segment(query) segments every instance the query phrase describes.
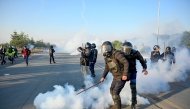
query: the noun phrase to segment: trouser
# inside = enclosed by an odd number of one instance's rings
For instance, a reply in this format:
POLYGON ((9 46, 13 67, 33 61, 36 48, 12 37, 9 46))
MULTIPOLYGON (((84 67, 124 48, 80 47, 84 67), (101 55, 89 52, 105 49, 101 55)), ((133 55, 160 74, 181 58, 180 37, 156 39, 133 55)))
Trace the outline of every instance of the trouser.
POLYGON ((54 59, 54 55, 52 53, 50 56, 50 64, 52 59, 53 62, 55 62, 54 59))
POLYGON ((92 62, 94 63, 90 62, 89 68, 91 72, 92 75, 95 75, 95 72, 94 67, 96 62, 92 62))
POLYGON ((1 64, 6 63, 5 58, 5 54, 0 54, 1 60, 1 64))
POLYGON ((24 58, 26 62, 27 66, 28 64, 28 56, 24 56, 24 58))
POLYGON ((130 78, 130 85, 132 98, 131 99, 132 105, 137 104, 137 100, 136 95, 137 97, 136 83, 136 77, 137 71, 132 71, 130 78))
POLYGON ((156 68, 155 69, 159 71, 159 66, 158 62, 151 62, 150 68, 152 69, 156 68))
POLYGON ((126 81, 119 79, 113 79, 110 89, 110 93, 112 96, 113 102, 114 100, 114 105, 115 109, 121 109, 121 100, 120 95, 119 95, 121 91, 125 85, 126 81))
POLYGON ((83 75, 84 76, 85 76, 89 74, 90 74, 89 67, 90 66, 87 66, 81 65, 81 71, 83 75))
POLYGON ((17 52, 15 52, 14 57, 16 57, 17 59, 18 55, 17 57, 17 52))
POLYGON ((8 58, 13 64, 14 57, 12 56, 8 56, 8 58))

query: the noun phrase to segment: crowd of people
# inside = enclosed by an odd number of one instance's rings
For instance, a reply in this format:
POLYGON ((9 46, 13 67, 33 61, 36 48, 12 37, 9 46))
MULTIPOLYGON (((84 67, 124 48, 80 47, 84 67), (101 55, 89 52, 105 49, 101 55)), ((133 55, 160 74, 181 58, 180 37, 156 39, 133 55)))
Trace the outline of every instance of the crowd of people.
MULTIPOLYGON (((103 83, 106 77, 110 71, 113 76, 113 78, 110 89, 110 93, 114 102, 114 106, 111 107, 114 109, 121 109, 121 100, 120 93, 125 85, 126 81, 130 81, 131 95, 132 96, 131 100, 132 104, 131 105, 131 109, 136 109, 137 99, 136 80, 137 74, 136 63, 136 59, 137 61, 138 59, 142 66, 142 72, 146 75, 148 74, 147 67, 147 63, 146 61, 138 50, 133 49, 132 43, 128 42, 124 42, 121 47, 121 50, 117 50, 115 49, 110 41, 106 41, 101 45, 101 50, 103 54, 105 62, 105 66, 104 71, 100 80, 103 83)), ((91 43, 87 42, 84 47, 78 47, 77 49, 81 54, 80 60, 81 70, 84 78, 84 80, 86 75, 91 75, 92 77, 96 77, 94 67, 96 63, 97 59, 98 51, 96 48, 96 44, 95 43, 89 44, 91 43)), ((150 57, 151 63, 151 68, 158 68, 158 60, 161 60, 165 62, 168 62, 169 65, 175 64, 175 57, 176 49, 174 46, 172 49, 168 46, 162 54, 160 54, 160 49, 159 45, 155 45, 152 52, 150 57)), ((14 60, 14 59, 18 57, 17 55, 18 51, 16 48, 11 46, 7 49, 6 49, 2 46, 0 46, 0 50, 1 64, 2 65, 6 63, 5 58, 5 56, 8 56, 8 61, 9 59, 12 64, 14 60)), ((30 56, 31 52, 25 45, 21 52, 23 56, 26 61, 26 65, 28 66, 28 57, 30 56)), ((54 54, 55 50, 54 50, 53 46, 50 46, 49 51, 50 60, 50 64, 53 63, 51 62, 56 63, 54 59, 54 54)), ((85 88, 85 85, 81 86, 85 88)))
POLYGON ((176 61, 175 56, 176 52, 176 48, 174 47, 171 48, 170 46, 166 47, 163 53, 161 55, 160 52, 160 47, 159 45, 155 45, 153 48, 153 51, 151 51, 151 58, 150 56, 151 64, 151 68, 157 68, 155 69, 159 70, 158 67, 158 61, 161 60, 167 63, 168 65, 168 70, 170 70, 171 65, 174 64, 175 66, 176 61))
MULTIPOLYGON (((9 48, 7 49, 3 47, 5 46, 1 45, 0 47, 0 51, 1 65, 6 64, 5 57, 6 55, 8 59, 11 63, 12 65, 15 60, 15 58, 18 58, 18 52, 17 48, 13 46, 9 46, 9 48)), ((26 65, 28 66, 28 58, 31 52, 27 47, 28 46, 24 46, 21 52, 22 54, 22 55, 26 61, 26 65)))
MULTIPOLYGON (((110 71, 113 76, 113 80, 111 84, 110 91, 110 93, 114 102, 114 106, 110 107, 113 109, 121 109, 121 100, 120 93, 124 86, 127 81, 130 81, 131 95, 132 96, 131 101, 131 109, 136 109, 137 99, 136 80, 137 74, 136 63, 136 59, 137 61, 138 59, 142 66, 142 72, 146 75, 148 74, 147 67, 147 61, 146 61, 138 50, 135 50, 130 42, 124 42, 121 47, 121 50, 117 50, 115 49, 110 41, 106 41, 101 45, 101 50, 103 53, 104 58, 105 62, 105 66, 104 71, 100 80, 102 83, 110 71)), ((91 45, 88 41, 83 49, 83 47, 78 47, 77 50, 82 53, 81 54, 80 62, 81 64, 81 69, 83 76, 90 74, 90 70, 92 75, 90 76, 95 77, 94 65, 95 65, 97 58, 98 50, 97 52, 96 46, 93 42, 91 45)), ((162 54, 161 55, 159 51, 160 49, 159 45, 155 45, 153 48, 154 51, 151 52, 151 58, 150 56, 151 64, 151 68, 158 67, 158 60, 163 60, 161 61, 168 62, 171 66, 171 64, 175 64, 175 57, 176 49, 174 46, 172 49, 168 46, 162 54)))

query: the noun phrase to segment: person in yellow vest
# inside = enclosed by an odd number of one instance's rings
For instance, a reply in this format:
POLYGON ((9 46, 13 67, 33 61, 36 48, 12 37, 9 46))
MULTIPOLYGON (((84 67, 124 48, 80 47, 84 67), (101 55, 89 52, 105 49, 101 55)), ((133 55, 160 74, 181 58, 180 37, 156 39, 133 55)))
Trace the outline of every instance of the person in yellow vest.
POLYGON ((14 50, 11 45, 6 52, 5 54, 9 57, 8 58, 11 62, 13 65, 15 51, 14 50))

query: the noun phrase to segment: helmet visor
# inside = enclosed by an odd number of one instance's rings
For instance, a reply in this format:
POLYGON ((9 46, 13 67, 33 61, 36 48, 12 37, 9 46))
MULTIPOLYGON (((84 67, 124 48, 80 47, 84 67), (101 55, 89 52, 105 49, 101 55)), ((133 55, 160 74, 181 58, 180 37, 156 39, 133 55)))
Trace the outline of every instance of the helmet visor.
POLYGON ((127 55, 129 55, 131 53, 132 47, 130 46, 122 46, 122 50, 121 48, 122 52, 123 52, 127 55))
POLYGON ((110 45, 103 45, 102 48, 102 53, 112 52, 111 51, 112 49, 110 45))

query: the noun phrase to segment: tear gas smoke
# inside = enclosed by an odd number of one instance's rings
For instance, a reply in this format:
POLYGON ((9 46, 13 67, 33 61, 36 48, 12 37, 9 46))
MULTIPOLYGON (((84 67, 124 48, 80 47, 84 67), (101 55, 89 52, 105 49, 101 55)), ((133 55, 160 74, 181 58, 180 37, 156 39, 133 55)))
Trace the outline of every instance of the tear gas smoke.
MULTIPOLYGON (((81 109, 85 108, 96 109, 103 109, 108 107, 113 104, 112 98, 109 92, 109 89, 111 84, 112 78, 111 74, 107 74, 107 78, 104 82, 93 88, 87 91, 80 94, 81 95, 75 95, 83 89, 77 90, 71 85, 65 84, 64 87, 57 85, 54 86, 55 89, 53 91, 49 91, 45 93, 41 93, 35 98, 34 103, 37 109, 81 109)), ((190 58, 188 50, 179 46, 181 36, 176 34, 171 36, 167 39, 167 46, 174 46, 181 49, 177 49, 176 56, 175 54, 176 60, 176 64, 171 66, 171 70, 168 70, 169 66, 166 62, 159 60, 157 68, 150 68, 150 59, 147 59, 147 63, 148 69, 149 74, 145 76, 142 72, 142 68, 139 62, 137 62, 137 90, 138 94, 158 94, 162 92, 168 91, 170 89, 169 82, 174 82, 185 81, 187 77, 186 71, 190 70, 189 66, 190 64, 190 58), (175 44, 170 42, 173 42, 175 39, 175 44)), ((71 53, 73 55, 77 54, 76 48, 87 42, 94 42, 99 48, 103 41, 87 35, 86 34, 85 30, 81 31, 76 36, 72 38, 65 44, 63 49, 59 49, 60 51, 65 52, 71 53)), ((132 44, 137 46, 137 50, 141 49, 143 44, 152 48, 153 46, 158 44, 152 41, 157 39, 154 34, 149 37, 143 38, 135 38, 126 41, 130 41, 132 44)), ((122 103, 128 105, 130 104, 131 97, 130 82, 127 82, 125 86, 120 94, 122 103)), ((137 95, 138 104, 149 104, 148 99, 137 95)), ((93 79, 89 76, 87 76, 84 82, 86 85, 88 87, 94 84, 93 79)), ((163 44, 166 40, 164 39, 160 39, 158 45, 160 45, 161 49, 160 54, 165 50, 163 44)), ((58 48, 64 46, 60 45, 58 48)))
POLYGON ((34 45, 30 44, 28 44, 28 47, 31 51, 34 47, 34 45))
MULTIPOLYGON (((112 97, 111 96, 109 92, 109 89, 111 84, 112 78, 111 74, 108 74, 108 78, 110 78, 106 80, 97 87, 92 88, 89 90, 78 95, 76 95, 77 93, 78 92, 82 90, 82 89, 75 91, 75 88, 71 85, 65 84, 64 87, 57 85, 54 86, 55 89, 52 91, 51 92, 49 91, 43 94, 41 93, 35 98, 34 103, 37 109, 81 109, 85 108, 90 109, 103 109, 107 108, 111 105, 113 105, 112 97)), ((131 97, 130 92, 130 88, 128 82, 125 87, 121 93, 121 96, 122 104, 130 104, 130 99, 131 97)), ((85 82, 86 87, 93 85, 93 78, 89 76, 86 76, 85 79, 84 84, 85 82)), ((138 103, 141 104, 149 104, 149 101, 145 98, 138 96, 137 95, 138 103)))
POLYGON ((100 49, 101 49, 100 47, 103 41, 99 39, 92 36, 87 35, 86 31, 87 30, 83 29, 77 33, 74 37, 70 38, 67 42, 55 43, 56 45, 56 47, 54 48, 56 52, 69 53, 71 53, 71 55, 76 55, 80 53, 77 50, 78 47, 82 47, 82 46, 84 47, 86 43, 86 42, 95 43, 99 53, 100 53, 100 49))

